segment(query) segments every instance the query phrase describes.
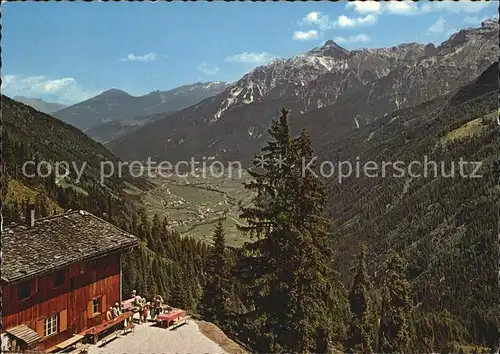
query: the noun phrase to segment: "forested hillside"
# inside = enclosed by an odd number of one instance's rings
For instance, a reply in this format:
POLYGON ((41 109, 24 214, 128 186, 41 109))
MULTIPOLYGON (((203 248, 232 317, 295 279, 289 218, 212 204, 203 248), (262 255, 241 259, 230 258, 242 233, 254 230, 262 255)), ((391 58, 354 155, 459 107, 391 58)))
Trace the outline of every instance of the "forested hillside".
MULTIPOLYGON (((25 205, 35 202, 41 217, 66 209, 85 209, 114 223, 138 236, 142 241, 140 247, 126 257, 124 265, 124 297, 133 289, 148 297, 160 293, 170 305, 184 308, 213 322, 257 352, 289 353, 323 352, 337 350, 344 352, 491 352, 498 346, 498 296, 497 267, 498 253, 497 224, 499 193, 494 174, 497 158, 498 66, 497 62, 473 82, 450 94, 385 116, 328 144, 322 150, 314 152, 312 139, 305 131, 297 136, 290 134, 288 124, 289 111, 283 110, 280 119, 272 122, 269 142, 262 152, 271 162, 283 158, 285 163, 260 166, 257 159, 251 172, 253 180, 245 186, 257 196, 252 206, 241 208, 241 217, 247 224, 239 229, 253 238, 240 249, 227 248, 221 222, 214 232, 214 247, 189 238, 182 238, 157 216, 146 215, 124 190, 132 184, 139 188, 148 188, 148 184, 140 179, 109 179, 106 187, 98 183, 96 172, 102 159, 118 160, 101 145, 92 141, 76 129, 2 96, 4 125, 2 139, 5 174, 2 193, 7 197, 3 209, 4 222, 23 221, 25 205), (301 160, 321 156, 313 168, 317 173, 321 160, 340 161, 412 161, 444 161, 444 174, 426 177, 392 176, 390 168, 387 177, 350 176, 339 183, 336 178, 316 178, 313 173, 301 174, 301 160), (81 184, 58 183, 52 178, 24 178, 21 168, 25 160, 89 161, 90 166, 81 184), (481 178, 450 177, 451 165, 461 159, 468 161, 482 161, 481 178)), ((464 171, 474 172, 469 165, 464 171)))
MULTIPOLYGON (((257 198, 252 208, 242 208, 242 218, 248 222, 242 231, 254 235, 253 241, 238 249, 225 248, 224 231, 219 223, 214 233, 214 248, 200 248, 201 263, 193 254, 187 284, 189 303, 181 302, 184 306, 195 309, 205 318, 211 320, 258 352, 323 352, 336 349, 345 352, 491 352, 498 344, 498 312, 499 306, 497 274, 498 258, 497 222, 499 193, 494 174, 498 148, 497 106, 498 63, 494 63, 476 80, 454 92, 417 106, 395 112, 333 142, 316 154, 330 161, 376 161, 421 161, 437 161, 437 175, 430 167, 428 177, 394 177, 389 167, 386 178, 365 176, 346 178, 339 184, 335 177, 324 179, 321 183, 310 176, 299 178, 297 168, 302 157, 315 156, 310 138, 305 134, 295 137, 289 135, 287 120, 289 113, 284 111, 280 120, 273 123, 270 132, 272 138, 262 153, 272 161, 282 153, 289 164, 279 168, 273 164, 252 170, 253 181, 246 187, 265 198, 257 198), (465 161, 482 162, 479 179, 458 174, 460 157, 465 161), (455 177, 451 177, 453 163, 457 164, 455 177)), ((177 283, 180 278, 166 270, 167 277, 153 275, 158 267, 152 266, 150 273, 154 279, 168 279, 174 282, 165 293, 170 302, 179 303, 177 283)), ((153 226, 144 234, 160 247, 161 242, 154 241, 157 227, 153 226)), ((146 293, 157 290, 153 284, 135 285, 146 293)), ((471 164, 463 170, 471 176, 474 168, 471 164)), ((414 173, 424 173, 422 167, 415 169, 414 173)))
MULTIPOLYGON (((146 216, 132 195, 127 193, 128 188, 149 188, 149 183, 140 178, 133 178, 124 170, 121 178, 117 175, 107 178, 103 186, 100 182, 100 162, 110 161, 116 164, 120 161, 105 148, 72 126, 2 95, 2 116, 3 120, 1 140, 2 144, 2 220, 4 225, 14 222, 25 222, 28 204, 36 204, 36 218, 63 212, 70 209, 84 209, 138 236, 142 242, 140 247, 126 257, 124 267, 124 297, 128 296, 133 287, 147 296, 158 293, 164 295, 172 303, 187 309, 196 309, 195 301, 201 295, 200 285, 201 263, 207 247, 204 243, 187 238, 181 239, 178 234, 167 229, 165 221, 151 215, 146 216), (53 168, 57 162, 75 162, 79 170, 85 161, 81 180, 76 182, 77 172, 70 169, 71 175, 57 182, 53 173, 42 178, 31 164, 26 169, 28 176, 23 173, 23 166, 26 161, 42 162, 47 161, 53 168)), ((39 171, 44 174, 48 171, 46 166, 39 171)))
MULTIPOLYGON (((497 345, 499 324, 498 320, 499 298, 497 275, 499 252, 497 233, 499 193, 496 171, 498 156, 498 62, 491 66, 474 82, 460 89, 457 93, 391 114, 326 146, 323 154, 331 161, 351 160, 359 155, 360 161, 405 161, 434 161, 445 166, 436 178, 430 164, 428 177, 391 177, 393 172, 389 167, 387 177, 346 178, 341 182, 330 183, 330 215, 337 226, 332 230, 336 253, 334 264, 347 283, 350 278, 350 268, 355 262, 354 256, 363 242, 368 246, 367 258, 369 268, 379 284, 382 262, 391 251, 400 252, 408 261, 407 277, 411 281, 414 324, 412 329, 416 348, 423 352, 451 350, 445 343, 458 342, 473 342, 489 347, 497 345), (459 176, 459 160, 482 162, 479 179, 459 176), (454 162, 455 176, 451 176, 454 162)), ((424 166, 415 169, 415 173, 424 173, 424 166)), ((464 169, 471 175, 473 169, 471 165, 464 169)))

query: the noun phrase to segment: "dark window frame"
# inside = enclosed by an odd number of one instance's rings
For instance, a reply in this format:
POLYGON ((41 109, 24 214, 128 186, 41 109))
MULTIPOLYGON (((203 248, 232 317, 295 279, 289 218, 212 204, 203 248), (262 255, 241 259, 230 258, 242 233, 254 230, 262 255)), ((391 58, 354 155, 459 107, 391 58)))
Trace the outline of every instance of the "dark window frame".
POLYGON ((57 288, 64 285, 66 282, 66 271, 62 270, 61 270, 54 272, 54 288, 57 288))
POLYGON ((20 283, 19 282, 18 289, 18 301, 22 301, 27 299, 31 297, 32 284, 32 280, 27 280, 20 283))
POLYGON ((95 315, 103 313, 102 304, 102 296, 99 296, 93 299, 93 315, 95 315))

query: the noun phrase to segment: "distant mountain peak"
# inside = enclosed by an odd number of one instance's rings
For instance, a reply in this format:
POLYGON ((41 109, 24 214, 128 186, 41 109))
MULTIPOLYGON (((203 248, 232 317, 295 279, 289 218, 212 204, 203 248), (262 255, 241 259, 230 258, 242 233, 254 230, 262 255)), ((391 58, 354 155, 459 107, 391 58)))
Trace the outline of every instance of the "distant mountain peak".
POLYGON ((124 91, 119 89, 113 88, 103 92, 100 96, 113 97, 121 96, 125 96, 130 97, 131 95, 124 91))
POLYGON ((22 103, 32 107, 41 112, 49 114, 53 113, 66 107, 66 106, 62 104, 44 101, 43 99, 39 98, 33 98, 22 96, 14 96, 13 98, 14 100, 22 103))
POLYGON ((500 26, 498 20, 499 22, 498 18, 491 18, 485 20, 481 23, 481 27, 486 28, 484 27, 493 28, 497 28, 500 26))
POLYGON ((331 57, 338 58, 344 58, 348 56, 349 52, 349 51, 344 48, 340 46, 332 40, 327 40, 323 46, 319 48, 315 48, 308 53, 318 54, 331 57))
POLYGON ((498 34, 499 26, 498 22, 494 19, 488 19, 482 22, 481 27, 469 27, 461 30, 453 34, 437 48, 439 52, 443 54, 447 52, 451 52, 460 47, 466 43, 475 43, 479 41, 484 38, 496 39, 498 43, 498 34))

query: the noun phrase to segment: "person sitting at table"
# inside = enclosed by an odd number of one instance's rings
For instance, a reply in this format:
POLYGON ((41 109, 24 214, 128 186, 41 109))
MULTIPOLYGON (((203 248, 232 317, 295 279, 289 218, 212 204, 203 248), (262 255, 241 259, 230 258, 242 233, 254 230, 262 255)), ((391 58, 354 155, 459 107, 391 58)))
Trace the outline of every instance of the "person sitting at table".
POLYGON ((112 312, 113 308, 111 306, 108 311, 106 313, 106 321, 111 321, 113 318, 112 312))
POLYGON ((120 305, 116 302, 112 308, 112 317, 114 318, 118 317, 121 313, 119 306, 120 305))

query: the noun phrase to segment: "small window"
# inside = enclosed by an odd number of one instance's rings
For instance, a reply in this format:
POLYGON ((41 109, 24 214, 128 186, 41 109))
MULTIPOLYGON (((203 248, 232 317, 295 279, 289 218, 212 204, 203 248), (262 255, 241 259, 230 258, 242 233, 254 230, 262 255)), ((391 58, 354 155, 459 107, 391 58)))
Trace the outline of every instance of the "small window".
POLYGON ((57 313, 45 319, 44 324, 44 336, 46 337, 51 335, 55 333, 57 333, 58 323, 58 315, 57 313))
POLYGON ((101 313, 101 304, 102 306, 101 300, 102 298, 100 297, 93 300, 93 312, 94 314, 99 313, 101 313))
POLYGON ((18 300, 22 300, 27 298, 30 297, 31 293, 31 282, 30 280, 19 284, 18 293, 18 300))
POLYGON ((63 285, 65 282, 65 272, 63 271, 57 271, 55 274, 54 283, 54 287, 57 287, 63 285))

